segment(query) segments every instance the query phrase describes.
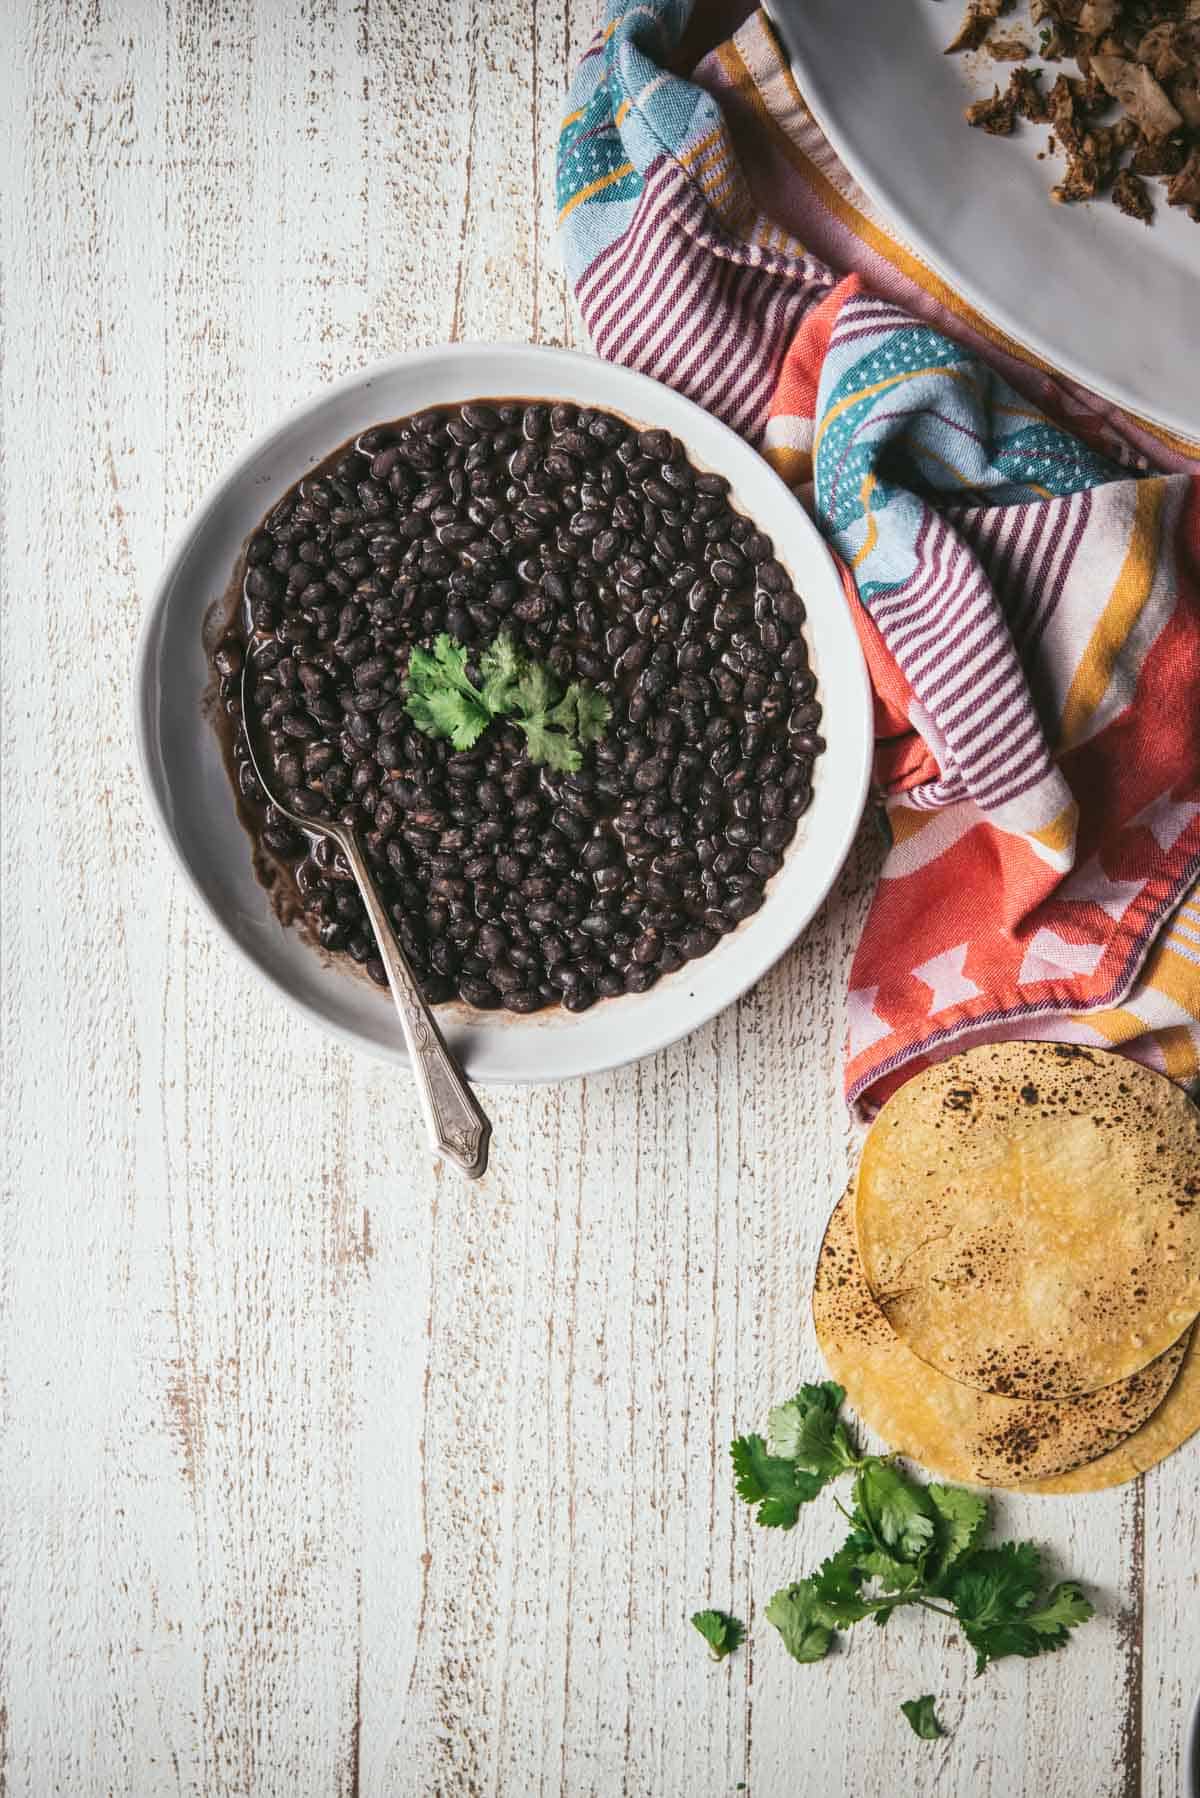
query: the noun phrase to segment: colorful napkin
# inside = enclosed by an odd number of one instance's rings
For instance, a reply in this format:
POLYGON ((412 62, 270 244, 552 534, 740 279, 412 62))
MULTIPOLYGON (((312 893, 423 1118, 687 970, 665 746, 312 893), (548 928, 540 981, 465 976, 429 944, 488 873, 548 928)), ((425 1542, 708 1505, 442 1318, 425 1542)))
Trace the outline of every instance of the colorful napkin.
POLYGON ((558 200, 564 262, 597 352, 668 381, 746 435, 807 500, 838 557, 875 690, 878 778, 893 839, 851 973, 846 1095, 868 1111, 920 1065, 986 1038, 1044 1037, 1117 1047, 1185 1082, 1200 1071, 1200 482, 1195 448, 1119 413, 1059 378, 960 301, 895 235, 837 161, 808 113, 765 14, 756 13, 687 80, 670 70, 691 9, 685 0, 610 0, 608 22, 587 50, 571 92, 558 151, 558 200))

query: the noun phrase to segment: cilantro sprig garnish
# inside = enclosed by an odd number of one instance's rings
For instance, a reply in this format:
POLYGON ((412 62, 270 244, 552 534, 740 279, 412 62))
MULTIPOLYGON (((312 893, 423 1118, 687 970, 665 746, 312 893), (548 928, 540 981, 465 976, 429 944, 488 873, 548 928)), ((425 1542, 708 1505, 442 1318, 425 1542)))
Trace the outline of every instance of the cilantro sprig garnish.
POLYGON ((436 638, 431 652, 416 645, 411 651, 405 688, 406 710, 419 730, 433 738, 448 739, 456 751, 470 750, 493 722, 506 717, 524 733, 529 760, 563 773, 578 771, 582 762, 582 747, 601 739, 612 713, 608 700, 586 682, 574 681, 564 687, 549 667, 526 656, 505 631, 479 656, 479 684, 473 683, 467 671, 467 649, 444 632, 436 638))
MULTIPOLYGON (((900 1607, 914 1604, 953 1620, 975 1652, 977 1675, 991 1662, 1010 1655, 1032 1657, 1063 1647, 1072 1629, 1092 1617, 1094 1608, 1075 1581, 1064 1581, 1046 1590, 1039 1548, 1027 1541, 983 1545, 990 1502, 982 1492, 912 1479, 891 1456, 860 1454, 840 1414, 845 1391, 833 1382, 803 1386, 794 1398, 770 1412, 767 1440, 755 1434, 737 1438, 731 1448, 736 1488, 742 1500, 757 1507, 757 1522, 768 1527, 792 1529, 802 1508, 841 1475, 852 1474, 850 1508, 835 1500, 850 1526, 845 1543, 812 1574, 775 1592, 764 1612, 795 1660, 814 1663, 827 1655, 837 1631, 869 1618, 882 1627, 900 1607)), ((916 1733, 929 1740, 941 1733, 930 1696, 901 1705, 916 1733)))

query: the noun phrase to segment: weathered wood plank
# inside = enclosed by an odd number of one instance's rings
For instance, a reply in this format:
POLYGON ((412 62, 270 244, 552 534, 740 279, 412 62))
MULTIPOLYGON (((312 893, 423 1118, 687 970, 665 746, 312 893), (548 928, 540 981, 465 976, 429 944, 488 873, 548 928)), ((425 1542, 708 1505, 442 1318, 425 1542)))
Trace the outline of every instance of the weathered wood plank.
POLYGON ((478 1190, 428 1166, 407 1083, 325 1041, 244 981, 192 909, 144 819, 131 765, 125 689, 138 614, 170 534, 241 443, 317 385, 392 349, 457 336, 580 341, 553 247, 552 149, 562 88, 595 23, 592 1, 307 0, 285 16, 267 1, 30 0, 14 11, 6 61, 2 507, 7 568, 3 926, 7 1196, 0 1254, 0 1789, 16 1794, 602 1794, 950 1793, 995 1798, 1171 1793, 1200 1642, 1193 1456, 1165 1466, 1138 1495, 1004 1503, 1001 1516, 1103 1592, 1106 1618, 1060 1658, 971 1680, 969 1659, 932 1618, 869 1634, 819 1669, 794 1668, 760 1618, 770 1591, 823 1554, 835 1531, 826 1506, 784 1538, 757 1532, 733 1498, 726 1444, 817 1364, 805 1295, 820 1231, 855 1149, 836 1086, 844 977, 875 865, 866 839, 806 940, 734 1011, 640 1067, 560 1088, 494 1094, 495 1167, 478 1190), (712 1669, 685 1619, 707 1601, 760 1621, 747 1654, 712 1669), (935 1689, 953 1738, 932 1749, 907 1736, 898 1700, 935 1689))

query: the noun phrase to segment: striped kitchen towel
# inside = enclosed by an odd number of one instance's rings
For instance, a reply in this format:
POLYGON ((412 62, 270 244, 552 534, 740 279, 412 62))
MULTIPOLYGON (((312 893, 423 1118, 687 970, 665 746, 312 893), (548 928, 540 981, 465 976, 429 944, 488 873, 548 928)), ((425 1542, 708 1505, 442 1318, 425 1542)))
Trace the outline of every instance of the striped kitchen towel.
POLYGON ((558 151, 558 203, 565 264, 597 352, 667 380, 745 434, 808 500, 838 557, 876 692, 877 776, 888 806, 892 843, 850 976, 847 1097, 869 1110, 920 1065, 988 1037, 1048 1037, 1118 1047, 1186 1082, 1200 1071, 1200 490, 1196 449, 1081 392, 975 314, 903 245, 834 157, 807 111, 765 16, 757 12, 687 80, 671 70, 691 11, 687 0, 610 0, 607 23, 586 52, 569 99, 558 151))

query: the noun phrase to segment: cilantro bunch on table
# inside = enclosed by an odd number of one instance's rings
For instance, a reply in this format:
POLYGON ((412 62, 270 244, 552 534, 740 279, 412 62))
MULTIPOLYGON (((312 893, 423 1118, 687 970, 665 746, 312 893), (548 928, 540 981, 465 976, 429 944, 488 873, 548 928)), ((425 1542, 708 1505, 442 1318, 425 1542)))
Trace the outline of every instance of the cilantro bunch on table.
MULTIPOLYGON (((1026 1540, 986 1544, 989 1503, 984 1493, 936 1483, 921 1484, 900 1469, 893 1457, 859 1453, 840 1413, 845 1391, 832 1382, 803 1386, 796 1396, 770 1413, 767 1439, 753 1433, 736 1439, 731 1449, 737 1494, 755 1508, 760 1525, 792 1529, 802 1508, 841 1476, 851 1476, 850 1504, 834 1500, 850 1527, 844 1543, 814 1573, 779 1590, 764 1610, 792 1657, 805 1664, 825 1658, 836 1632, 868 1619, 883 1627, 903 1606, 916 1605, 954 1622, 975 1653, 977 1675, 991 1662, 1007 1656, 1034 1657, 1064 1646, 1072 1629, 1092 1617, 1094 1608, 1074 1580, 1046 1588, 1038 1546, 1026 1540)), ((916 1733, 930 1740, 940 1733, 930 1695, 901 1706, 916 1733)))
POLYGON ((479 684, 467 674, 467 649, 444 632, 437 637, 431 652, 418 646, 412 648, 405 688, 406 710, 419 730, 432 738, 447 739, 457 751, 470 750, 493 722, 504 718, 524 733, 529 760, 558 772, 576 772, 581 765, 583 747, 601 739, 612 712, 608 700, 588 683, 576 680, 564 686, 549 667, 525 655, 505 631, 478 657, 479 684))

